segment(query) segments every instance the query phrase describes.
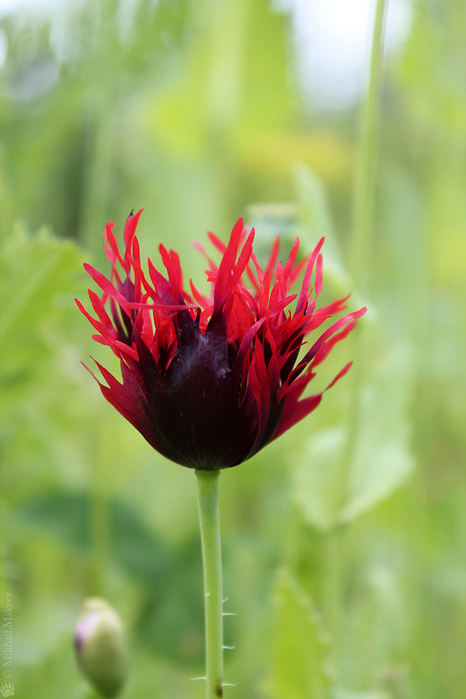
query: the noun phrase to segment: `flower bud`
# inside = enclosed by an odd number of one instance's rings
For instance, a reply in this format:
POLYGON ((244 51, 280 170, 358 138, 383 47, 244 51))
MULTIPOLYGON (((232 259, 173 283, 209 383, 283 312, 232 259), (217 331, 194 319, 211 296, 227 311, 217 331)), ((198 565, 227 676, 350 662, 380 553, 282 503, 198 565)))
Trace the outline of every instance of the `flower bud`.
POLYGON ((127 670, 127 654, 123 624, 115 611, 105 600, 98 598, 90 598, 85 601, 81 615, 76 628, 75 645, 78 662, 83 672, 98 692, 104 697, 110 698, 116 696, 124 682, 127 670))

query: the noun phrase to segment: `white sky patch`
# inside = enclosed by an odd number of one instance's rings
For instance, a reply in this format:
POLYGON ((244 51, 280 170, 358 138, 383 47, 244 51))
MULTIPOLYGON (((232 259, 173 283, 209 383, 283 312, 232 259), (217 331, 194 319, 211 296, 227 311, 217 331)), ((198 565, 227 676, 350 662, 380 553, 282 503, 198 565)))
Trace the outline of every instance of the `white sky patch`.
MULTIPOLYGON (((364 89, 366 79, 375 6, 375 0, 277 0, 280 7, 292 12, 299 73, 302 86, 311 106, 338 109, 348 107, 357 100, 364 89)), ((388 56, 396 52, 402 44, 409 31, 411 15, 409 0, 389 0, 386 20, 385 51, 388 56)))
POLYGON ((54 14, 57 10, 66 10, 70 3, 70 0, 0 0, 0 17, 3 16, 12 14, 19 15, 22 13, 26 13, 29 15, 37 15, 47 17, 54 14))

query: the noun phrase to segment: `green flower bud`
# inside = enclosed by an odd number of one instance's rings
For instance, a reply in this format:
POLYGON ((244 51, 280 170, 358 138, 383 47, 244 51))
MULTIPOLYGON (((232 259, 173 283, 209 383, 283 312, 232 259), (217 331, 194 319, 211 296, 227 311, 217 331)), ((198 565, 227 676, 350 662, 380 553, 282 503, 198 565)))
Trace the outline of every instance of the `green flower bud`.
POLYGON ((82 613, 77 625, 75 637, 75 645, 78 662, 83 672, 93 685, 103 697, 113 698, 120 690, 126 677, 127 669, 127 654, 123 624, 115 611, 105 600, 98 598, 88 598, 84 604, 82 613))

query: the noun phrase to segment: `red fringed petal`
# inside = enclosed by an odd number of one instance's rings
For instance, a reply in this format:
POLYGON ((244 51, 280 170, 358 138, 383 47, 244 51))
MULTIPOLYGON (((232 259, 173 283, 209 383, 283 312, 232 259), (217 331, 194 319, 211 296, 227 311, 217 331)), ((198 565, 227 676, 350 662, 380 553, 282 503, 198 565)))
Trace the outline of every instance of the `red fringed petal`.
MULTIPOLYGON (((319 365, 337 343, 347 336, 366 309, 350 313, 330 324, 306 352, 303 348, 307 336, 345 309, 346 297, 316 310, 317 299, 323 287, 322 238, 310 255, 298 262, 299 238, 295 242, 284 265, 279 259, 279 239, 275 239, 265 270, 261 268, 253 251, 254 230, 245 227, 242 219, 237 220, 226 245, 210 232, 208 238, 222 258, 218 267, 200 245, 195 244, 208 261, 207 279, 211 284, 211 295, 203 293, 190 281, 190 293, 184 289, 182 269, 178 254, 160 244, 159 251, 166 274, 160 273, 149 258, 147 279, 141 266, 140 249, 136 233, 140 211, 127 218, 124 233, 125 253, 121 253, 110 222, 104 233, 106 252, 112 266, 110 279, 89 265, 84 266, 102 292, 101 296, 90 290, 89 296, 95 317, 77 300, 78 307, 96 330, 95 340, 110 347, 121 360, 122 383, 98 364, 106 385, 99 382, 103 395, 161 453, 186 466, 204 468, 223 468, 240 463, 309 414, 318 406, 325 391, 308 397, 303 396, 319 365), (290 291, 301 274, 303 279, 297 294, 290 291), (314 292, 310 284, 314 274, 314 292)), ((325 390, 331 388, 351 367, 348 363, 325 390)))

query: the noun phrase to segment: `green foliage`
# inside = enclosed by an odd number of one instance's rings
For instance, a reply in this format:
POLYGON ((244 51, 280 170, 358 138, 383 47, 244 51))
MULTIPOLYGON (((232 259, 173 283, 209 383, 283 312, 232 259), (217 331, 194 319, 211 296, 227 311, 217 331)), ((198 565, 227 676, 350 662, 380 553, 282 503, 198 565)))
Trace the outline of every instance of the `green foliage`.
POLYGON ((35 234, 29 234, 21 224, 17 224, 11 236, 0 248, 0 293, 2 300, 0 311, 0 412, 2 416, 2 430, 1 437, 5 458, 4 466, 19 458, 22 463, 13 472, 5 468, 4 477, 7 483, 13 483, 24 474, 24 464, 32 458, 39 459, 38 450, 45 450, 44 457, 50 459, 50 425, 53 414, 60 413, 62 418, 74 410, 67 400, 61 405, 65 385, 71 398, 74 388, 74 369, 69 373, 67 363, 72 352, 71 337, 74 323, 74 294, 83 289, 82 256, 73 242, 58 239, 45 229, 35 234))
POLYGON ((82 257, 72 242, 56 240, 45 228, 34 236, 28 233, 19 224, 0 250, 0 289, 2 301, 0 320, 1 334, 0 339, 2 380, 7 387, 22 381, 29 382, 43 372, 45 361, 53 351, 61 329, 63 330, 73 302, 71 295, 77 288, 78 271, 82 263, 82 257), (28 362, 31 354, 37 357, 37 363, 28 362))
POLYGON ((270 686, 270 696, 276 699, 323 699, 328 696, 329 680, 326 665, 327 650, 323 637, 321 625, 311 601, 299 587, 288 570, 282 569, 279 573, 274 594, 276 622, 273 638, 272 662, 270 686))
POLYGON ((406 350, 392 348, 392 357, 385 351, 377 366, 372 369, 370 385, 362 385, 360 403, 353 408, 357 413, 358 427, 351 422, 345 426, 340 417, 339 422, 325 428, 304 442, 295 469, 294 489, 296 498, 306 521, 325 530, 349 521, 391 494, 395 488, 404 483, 412 471, 413 463, 409 447, 408 412, 410 389, 409 370, 406 365, 406 350))
POLYGON ((203 674, 202 579, 193 475, 157 456, 103 399, 81 361, 89 365, 88 353, 116 368, 116 361, 90 340, 91 330, 74 305, 75 295, 87 303, 83 260, 103 265, 102 229, 110 218, 120 236, 129 210, 146 206, 140 232, 143 252, 156 258, 159 241, 180 251, 186 277, 202 278, 204 263, 188 246, 210 229, 224 239, 240 214, 256 226, 259 258, 263 260, 275 235, 282 232, 284 250, 298 234, 304 254, 324 235, 324 301, 349 294, 350 311, 366 304, 370 310, 353 337, 335 348, 315 382, 320 391, 351 358, 354 367, 325 397, 317 412, 248 463, 221 475, 221 499, 227 609, 240 615, 226 619, 227 643, 238 647, 225 653, 227 681, 240 683, 224 694, 239 699, 409 699, 462 698, 466 692, 464 655, 466 587, 465 442, 466 155, 465 7, 461 0, 414 3, 406 42, 385 62, 379 114, 373 190, 374 217, 367 246, 355 256, 368 262, 357 288, 352 277, 354 182, 361 104, 336 112, 305 101, 297 76, 291 17, 265 0, 68 1, 53 16, 1 15, 0 42, 7 54, 0 68, 0 549, 0 604, 12 593, 14 629, 13 683, 18 697, 90 697, 73 659, 72 638, 83 599, 96 594, 108 599, 129 628, 130 673, 121 698, 203 697, 204 685, 189 679, 203 674))
MULTIPOLYGON (((88 494, 69 493, 62 491, 52 493, 42 493, 34 499, 28 501, 16 510, 15 519, 20 526, 58 541, 64 546, 89 556, 92 548, 91 515, 92 504, 88 494)), ((162 581, 172 563, 170 554, 164 550, 161 544, 140 520, 138 516, 122 503, 112 502, 108 505, 109 528, 112 534, 112 540, 110 546, 111 554, 117 564, 121 566, 131 575, 144 580, 148 583, 156 579, 162 581)))

